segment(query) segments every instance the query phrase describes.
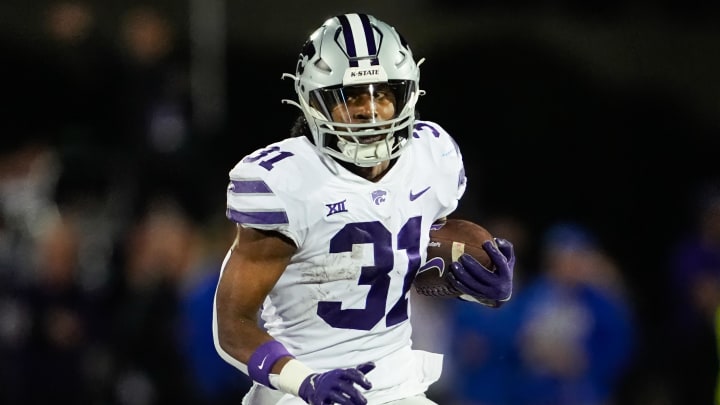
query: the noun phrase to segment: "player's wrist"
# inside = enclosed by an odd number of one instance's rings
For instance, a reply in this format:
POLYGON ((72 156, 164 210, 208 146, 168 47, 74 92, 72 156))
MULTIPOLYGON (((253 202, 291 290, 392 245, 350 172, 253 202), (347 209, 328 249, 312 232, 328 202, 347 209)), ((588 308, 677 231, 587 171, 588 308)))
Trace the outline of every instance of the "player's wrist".
POLYGON ((247 364, 248 370, 248 374, 251 379, 271 388, 278 387, 272 383, 270 377, 273 366, 281 359, 287 357, 294 359, 294 356, 279 342, 275 340, 270 340, 260 345, 251 356, 247 364))
POLYGON ((269 379, 272 385, 282 392, 288 393, 296 396, 300 396, 300 388, 305 381, 316 372, 314 371, 301 362, 293 358, 285 364, 279 374, 270 374, 269 379))

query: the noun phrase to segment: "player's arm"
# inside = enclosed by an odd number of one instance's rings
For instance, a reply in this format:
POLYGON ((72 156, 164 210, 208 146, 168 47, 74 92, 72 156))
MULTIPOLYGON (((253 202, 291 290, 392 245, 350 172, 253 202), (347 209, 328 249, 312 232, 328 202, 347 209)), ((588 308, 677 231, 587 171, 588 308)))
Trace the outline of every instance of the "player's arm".
POLYGON ((236 236, 217 287, 215 302, 216 320, 216 348, 221 357, 248 374, 252 379, 265 385, 300 397, 310 404, 340 403, 363 404, 367 402, 355 385, 368 389, 372 386, 364 375, 376 367, 373 363, 365 363, 353 368, 332 370, 324 373, 315 372, 294 358, 281 343, 277 342, 259 326, 257 315, 264 300, 284 271, 296 249, 291 241, 277 232, 266 232, 238 226, 236 236))
MULTIPOLYGON (((232 360, 242 363, 239 368, 243 369, 242 365, 249 365, 251 357, 258 347, 274 339, 259 326, 257 316, 264 300, 284 271, 296 249, 293 243, 277 232, 268 232, 237 226, 236 235, 217 287, 215 300, 217 333, 216 343, 221 354, 224 358, 238 367, 232 360), (227 354, 233 359, 226 359, 227 354)), ((279 358, 273 367, 279 370, 289 358, 279 358)))

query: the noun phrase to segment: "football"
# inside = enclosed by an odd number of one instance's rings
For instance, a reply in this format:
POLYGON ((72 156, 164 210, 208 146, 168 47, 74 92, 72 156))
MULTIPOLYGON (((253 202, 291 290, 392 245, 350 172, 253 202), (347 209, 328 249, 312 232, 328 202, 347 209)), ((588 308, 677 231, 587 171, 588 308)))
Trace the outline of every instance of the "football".
POLYGON ((418 293, 426 296, 447 297, 457 297, 462 294, 449 283, 447 276, 451 263, 464 253, 468 253, 486 267, 492 268, 492 261, 481 245, 488 240, 494 240, 490 232, 482 226, 471 221, 459 219, 449 219, 440 229, 430 231, 430 239, 427 249, 427 258, 426 263, 419 271, 414 281, 415 288, 418 293))

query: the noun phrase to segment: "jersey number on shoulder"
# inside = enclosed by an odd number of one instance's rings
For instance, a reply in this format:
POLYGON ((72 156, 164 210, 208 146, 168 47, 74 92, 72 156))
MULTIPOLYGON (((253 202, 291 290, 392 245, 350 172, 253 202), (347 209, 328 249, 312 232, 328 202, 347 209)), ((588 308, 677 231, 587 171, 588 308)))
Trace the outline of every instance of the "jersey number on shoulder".
POLYGON ((406 295, 411 286, 420 263, 420 241, 421 217, 417 216, 409 219, 397 235, 397 248, 405 250, 408 256, 408 266, 405 274, 402 293, 387 314, 385 313, 391 279, 389 275, 394 268, 393 234, 379 221, 346 224, 330 241, 330 253, 351 252, 354 244, 374 244, 374 265, 362 267, 358 283, 370 286, 364 309, 342 309, 342 303, 338 301, 319 301, 317 314, 330 325, 337 328, 370 330, 385 317, 386 326, 392 326, 408 319, 408 301, 406 295))
POLYGON ((258 166, 259 165, 269 171, 272 170, 274 164, 281 160, 294 155, 293 153, 286 151, 281 151, 278 146, 274 146, 267 148, 260 151, 254 156, 247 156, 241 162, 248 163, 258 162, 258 166), (272 153, 276 155, 264 160, 259 160, 266 157, 272 153))

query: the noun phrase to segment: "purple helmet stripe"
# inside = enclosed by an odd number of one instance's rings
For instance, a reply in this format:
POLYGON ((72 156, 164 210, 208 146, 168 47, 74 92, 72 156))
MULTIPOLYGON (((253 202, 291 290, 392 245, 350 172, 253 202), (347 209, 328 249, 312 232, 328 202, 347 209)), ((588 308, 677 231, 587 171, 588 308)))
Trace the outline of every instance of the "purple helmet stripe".
POLYGON ((379 65, 379 62, 377 58, 377 46, 374 35, 374 31, 370 23, 368 15, 364 14, 359 14, 359 17, 362 23, 368 50, 368 55, 374 56, 371 62, 372 65, 379 65))
POLYGON ((357 55, 357 51, 355 45, 351 25, 346 15, 341 15, 337 17, 341 25, 347 52, 350 59, 350 67, 357 67, 358 63, 356 59, 357 55))
POLYGON ((349 63, 351 67, 359 67, 359 59, 363 59, 369 56, 372 57, 369 61, 371 65, 380 65, 377 59, 378 45, 375 39, 375 32, 370 22, 370 17, 365 14, 347 14, 337 16, 341 26, 347 53, 350 59, 349 63), (359 51, 366 49, 367 53, 360 54, 359 51))
POLYGON ((260 180, 231 180, 231 186, 230 191, 235 194, 273 194, 272 190, 269 187, 264 181, 260 180))
POLYGON ((226 217, 237 223, 253 225, 281 225, 288 224, 289 220, 287 214, 284 210, 266 211, 237 211, 229 208, 226 212, 226 217))

